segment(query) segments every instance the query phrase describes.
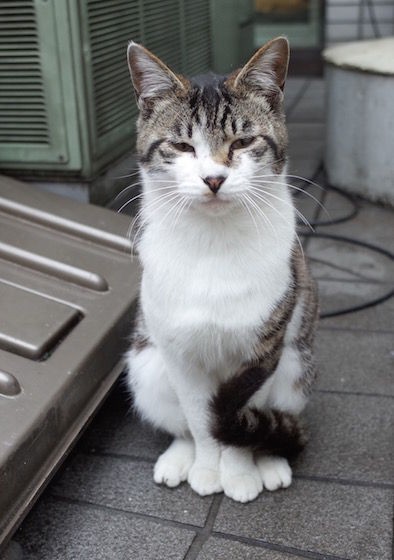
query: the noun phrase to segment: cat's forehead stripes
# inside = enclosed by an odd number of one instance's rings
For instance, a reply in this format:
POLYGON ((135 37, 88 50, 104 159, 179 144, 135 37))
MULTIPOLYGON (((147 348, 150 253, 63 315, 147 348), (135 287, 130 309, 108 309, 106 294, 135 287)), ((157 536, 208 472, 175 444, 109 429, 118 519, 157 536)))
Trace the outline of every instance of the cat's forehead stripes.
POLYGON ((194 147, 198 158, 208 150, 214 163, 232 167, 240 161, 231 145, 236 139, 256 136, 257 140, 248 152, 249 157, 257 163, 263 159, 271 165, 273 172, 280 173, 283 169, 286 157, 287 136, 283 119, 280 112, 274 111, 265 97, 253 91, 234 91, 224 77, 212 75, 191 81, 187 90, 181 95, 170 92, 166 95, 156 99, 152 111, 140 114, 138 145, 141 163, 146 167, 157 170, 159 165, 174 163, 179 154, 166 141, 177 143, 187 143, 194 147), (167 144, 162 146, 163 140, 167 144))

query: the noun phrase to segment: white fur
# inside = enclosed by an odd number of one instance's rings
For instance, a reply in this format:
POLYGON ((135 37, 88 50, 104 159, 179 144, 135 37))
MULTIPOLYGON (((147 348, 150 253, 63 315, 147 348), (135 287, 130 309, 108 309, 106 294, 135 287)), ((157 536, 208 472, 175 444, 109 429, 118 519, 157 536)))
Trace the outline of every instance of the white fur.
POLYGON ((233 447, 228 447, 222 450, 220 468, 221 481, 225 494, 236 501, 245 503, 255 499, 259 495, 263 488, 260 472, 254 461, 253 454, 250 450, 233 447))
MULTIPOLYGON (((154 475, 155 481, 174 486, 186 478, 193 489, 201 495, 223 491, 237 501, 245 502, 253 499, 261 492, 263 485, 269 489, 290 484, 291 477, 283 462, 259 462, 257 466, 250 451, 221 447, 210 435, 209 402, 219 383, 236 372, 242 363, 253 356, 253 345, 257 340, 259 327, 269 316, 287 289, 290 276, 289 258, 294 241, 295 221, 290 196, 283 184, 285 176, 279 177, 275 194, 279 199, 269 200, 273 207, 258 202, 267 219, 251 209, 252 216, 239 202, 240 195, 248 192, 248 180, 262 172, 273 173, 269 167, 259 166, 242 153, 237 168, 229 168, 214 161, 211 157, 209 148, 201 132, 192 137, 196 155, 183 153, 166 174, 154 179, 142 169, 145 197, 143 216, 146 226, 139 244, 139 252, 144 269, 141 290, 141 302, 148 332, 155 346, 129 353, 129 382, 135 394, 135 405, 145 418, 176 435, 185 437, 189 431, 194 441, 193 464, 190 440, 177 440, 157 462, 154 475), (225 175, 226 179, 215 200, 201 178, 210 175, 225 175), (171 184, 173 197, 161 198, 163 185, 171 184), (172 211, 178 202, 185 206, 175 221, 172 211)), ((300 374, 300 365, 296 355, 291 352, 291 336, 278 368, 255 400, 263 407, 268 401, 285 410, 302 409, 303 401, 294 391, 294 381, 300 374)), ((294 330, 299 319, 297 312, 294 319, 294 330)))
POLYGON ((263 487, 270 491, 273 491, 282 488, 287 488, 292 483, 292 472, 287 460, 279 457, 260 457, 257 462, 257 466, 261 476, 263 487))
POLYGON ((194 444, 192 438, 176 438, 165 452, 160 456, 155 465, 154 470, 154 481, 158 484, 163 483, 170 487, 176 487, 183 481, 187 480, 188 475, 194 461, 194 444))

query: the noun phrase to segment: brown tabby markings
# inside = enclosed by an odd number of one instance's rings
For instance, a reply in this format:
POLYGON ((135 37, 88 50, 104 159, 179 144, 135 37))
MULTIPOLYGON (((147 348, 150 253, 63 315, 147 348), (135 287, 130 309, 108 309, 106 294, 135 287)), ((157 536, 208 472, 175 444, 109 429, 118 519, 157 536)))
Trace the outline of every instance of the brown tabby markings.
POLYGON ((287 291, 272 313, 268 321, 262 326, 258 343, 255 349, 256 357, 243 365, 242 369, 233 377, 221 385, 211 403, 211 408, 213 416, 212 433, 221 442, 229 445, 250 446, 259 451, 274 453, 289 458, 298 454, 303 448, 306 442, 306 438, 303 428, 295 415, 273 409, 261 411, 247 406, 247 402, 262 386, 275 371, 283 350, 284 338, 296 305, 302 297, 302 323, 294 343, 300 354, 304 368, 303 375, 294 383, 294 389, 308 395, 315 374, 315 370, 311 351, 318 311, 316 287, 310 276, 303 255, 297 246, 293 252, 291 264, 292 280, 287 291))
POLYGON ((187 141, 192 137, 195 127, 201 128, 211 149, 213 159, 228 166, 234 165, 231 143, 238 137, 246 133, 259 139, 251 148, 251 156, 259 161, 268 151, 275 173, 281 173, 286 162, 285 152, 287 145, 287 134, 284 122, 283 110, 279 104, 271 105, 261 93, 238 85, 234 89, 234 78, 213 77, 210 82, 205 82, 204 78, 187 83, 183 90, 175 90, 155 99, 155 103, 147 110, 141 111, 138 123, 139 130, 137 148, 141 163, 149 170, 154 171, 159 169, 164 165, 171 164, 170 160, 177 153, 168 140, 170 131, 172 143, 187 141))

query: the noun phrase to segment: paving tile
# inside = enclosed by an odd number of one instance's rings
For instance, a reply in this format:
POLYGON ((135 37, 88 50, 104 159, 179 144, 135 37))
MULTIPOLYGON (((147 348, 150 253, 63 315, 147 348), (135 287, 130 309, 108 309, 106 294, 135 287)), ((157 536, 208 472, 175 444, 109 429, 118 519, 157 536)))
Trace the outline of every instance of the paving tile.
POLYGON ((285 97, 298 95, 305 86, 309 84, 309 83, 308 79, 302 77, 296 78, 298 77, 288 77, 286 81, 286 83, 284 91, 285 97))
POLYGON ((394 278, 394 261, 382 254, 366 247, 359 246, 352 243, 330 238, 321 238, 313 236, 308 245, 308 256, 312 259, 314 276, 318 278, 341 280, 353 279, 354 281, 377 282, 384 282, 392 285, 394 278))
POLYGON ((394 484, 394 399, 344 394, 314 393, 305 413, 310 440, 304 452, 297 462, 295 472, 301 474, 339 478, 365 482, 394 484))
MULTIPOLYGON (((394 212, 392 209, 372 204, 366 201, 358 201, 359 208, 359 212, 356 218, 343 223, 325 227, 321 229, 326 233, 332 233, 337 235, 354 236, 359 239, 370 243, 379 245, 392 251, 394 251, 393 241, 394 237, 394 212)), ((335 216, 341 209, 343 205, 343 198, 331 191, 325 201, 325 206, 331 215, 335 216)))
POLYGON ((391 519, 393 494, 391 490, 343 485, 334 483, 300 480, 296 480, 289 489, 272 493, 263 492, 258 499, 246 506, 226 499, 223 502, 215 524, 216 531, 267 541, 272 543, 320 553, 336 555, 352 560, 391 560, 391 544, 392 530, 391 519))
POLYGON ((211 537, 204 545, 200 553, 197 558, 199 560, 269 560, 293 560, 301 557, 296 555, 291 555, 284 553, 266 549, 259 546, 251 546, 243 543, 216 537, 211 537))
POLYGON ((51 492, 55 495, 84 500, 98 504, 114 507, 126 511, 136 512, 200 526, 204 524, 212 499, 211 497, 202 498, 195 494, 187 484, 174 489, 156 485, 153 481, 152 474, 152 467, 150 463, 104 457, 84 455, 80 454, 76 456, 67 463, 64 470, 51 487, 51 492))
POLYGON ((284 103, 285 109, 287 113, 291 112, 295 105, 298 101, 300 96, 308 83, 305 78, 289 78, 286 83, 284 94, 284 103))
POLYGON ((193 532, 172 527, 164 526, 152 521, 130 517, 124 514, 83 507, 76 504, 62 503, 49 498, 41 500, 29 516, 16 536, 17 541, 21 544, 24 550, 24 560, 128 560, 132 559, 151 560, 182 560, 194 536, 193 532))
POLYGON ((288 173, 300 176, 308 179, 314 176, 314 175, 321 164, 321 159, 314 157, 309 157, 306 155, 302 157, 299 156, 295 157, 290 157, 289 160, 288 173))
POLYGON ((312 115, 312 120, 323 121, 325 102, 325 88, 323 80, 308 80, 298 94, 302 93, 297 104, 293 108, 290 104, 290 111, 288 117, 289 122, 296 120, 300 122, 306 122, 310 121, 312 115))
POLYGON ((325 123, 288 123, 289 141, 290 146, 294 142, 301 143, 305 141, 309 142, 310 141, 324 142, 325 138, 325 123))
POLYGON ((299 102, 291 112, 288 118, 288 122, 294 123, 295 122, 324 122, 325 101, 324 97, 318 98, 312 96, 309 98, 304 95, 299 102))
POLYGON ((317 96, 321 97, 325 95, 326 88, 326 84, 324 78, 310 78, 309 81, 308 89, 306 91, 306 96, 317 96))
MULTIPOLYGON (((314 222, 319 204, 323 196, 324 192, 319 186, 309 185, 305 182, 298 181, 294 178, 289 178, 289 183, 297 188, 290 189, 293 193, 295 206, 309 222, 314 222), (303 189, 303 192, 297 189, 303 189)), ((298 215, 298 220, 299 226, 306 227, 306 232, 311 232, 313 229, 303 222, 302 218, 298 215)))
POLYGON ((332 228, 328 225, 330 222, 338 220, 347 220, 354 214, 355 207, 352 201, 348 198, 339 193, 334 193, 327 185, 324 178, 322 178, 321 182, 324 186, 325 194, 317 223, 316 224, 316 228, 319 233, 326 233, 339 235, 334 227, 332 228), (334 205, 329 202, 335 197, 338 203, 334 205))
POLYGON ((171 437, 154 429, 146 423, 141 422, 137 416, 132 412, 132 405, 129 394, 119 386, 108 399, 78 444, 78 450, 94 453, 115 453, 128 455, 135 457, 149 458, 155 460, 168 446, 171 441, 171 437))
MULTIPOLYGON (((321 320, 321 325, 325 328, 377 331, 389 331, 394 332, 394 297, 383 303, 367 309, 339 316, 328 318, 321 320)), ((343 297, 336 297, 336 307, 351 305, 352 302, 343 297)), ((318 286, 320 286, 321 298, 325 298, 330 297, 321 281, 318 286)), ((361 303, 361 298, 358 298, 358 302, 361 303)), ((327 291, 332 293, 332 288, 327 291)), ((340 291, 340 285, 336 288, 340 291)), ((329 307, 327 302, 324 306, 329 307)))
MULTIPOLYGON (((335 312, 339 310, 349 309, 353 307, 366 304, 368 302, 384 296, 390 290, 390 286, 386 284, 382 284, 362 282, 325 280, 319 280, 318 284, 319 288, 319 298, 322 313, 335 312)), ((336 324, 340 325, 357 326, 361 328, 362 323, 366 329, 376 330, 376 323, 363 323, 361 313, 362 312, 350 313, 346 320, 341 321, 339 316, 335 317, 335 322, 330 322, 323 318, 324 326, 336 324)), ((385 314, 390 312, 386 303, 375 310, 375 313, 381 313, 382 315, 379 319, 378 324, 380 328, 394 330, 392 310, 391 313, 391 318, 385 314)))
POLYGON ((315 159, 322 160, 324 153, 324 144, 322 140, 310 139, 312 140, 303 140, 302 142, 294 140, 295 141, 290 142, 288 152, 290 158, 293 159, 298 157, 305 158, 310 158, 315 159))
POLYGON ((392 334, 386 333, 324 330, 325 320, 321 320, 321 328, 318 332, 315 345, 315 351, 318 367, 318 376, 316 387, 320 389, 340 391, 346 391, 377 394, 394 396, 394 338, 392 334))

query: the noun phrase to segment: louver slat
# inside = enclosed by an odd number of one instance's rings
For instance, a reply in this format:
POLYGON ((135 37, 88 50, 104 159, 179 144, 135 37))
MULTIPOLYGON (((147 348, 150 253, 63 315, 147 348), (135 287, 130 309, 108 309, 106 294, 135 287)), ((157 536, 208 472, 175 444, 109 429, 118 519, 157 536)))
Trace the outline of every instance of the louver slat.
MULTIPOLYGON (((119 126, 123 129, 128 122, 130 135, 131 124, 136 112, 125 55, 127 44, 130 39, 139 40, 140 35, 139 26, 139 3, 132 0, 114 0, 110 3, 106 0, 87 0, 88 14, 88 30, 91 47, 91 72, 95 119, 98 141, 109 134, 113 134, 119 126)), ((118 142, 122 135, 120 130, 118 142)))
POLYGON ((210 37, 210 4, 209 0, 184 0, 185 29, 185 45, 187 73, 190 75, 194 75, 205 72, 210 69, 211 58, 210 37))
POLYGON ((177 71, 182 71, 182 42, 181 27, 182 23, 180 17, 179 0, 168 0, 164 3, 159 0, 146 0, 143 5, 144 40, 147 47, 154 51, 160 57, 170 66, 177 71))
POLYGON ((49 134, 47 118, 45 110, 45 96, 41 72, 36 20, 33 0, 29 1, 20 1, 16 0, 12 2, 2 2, 0 6, 1 35, 0 48, 0 76, 1 80, 0 101, 0 142, 11 143, 49 143, 49 134), (35 122, 24 119, 25 114, 33 114, 35 122), (29 74, 25 75, 27 67, 29 74))

